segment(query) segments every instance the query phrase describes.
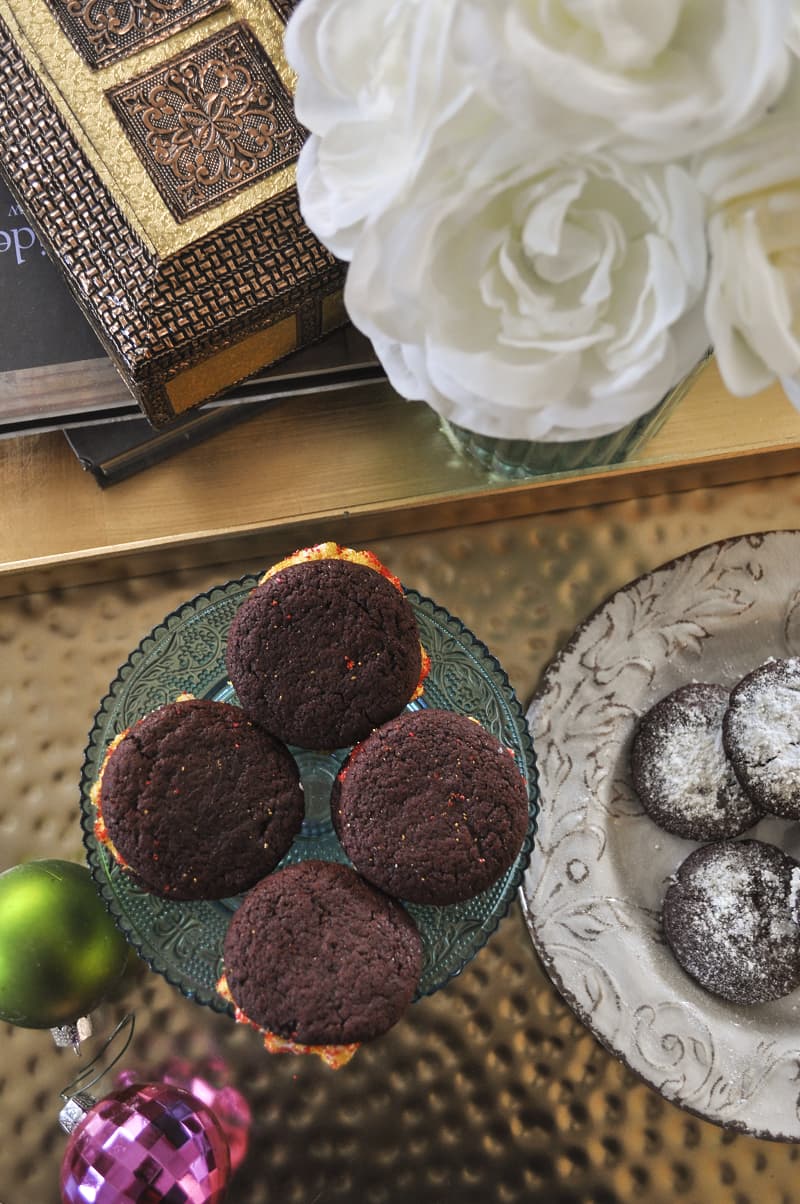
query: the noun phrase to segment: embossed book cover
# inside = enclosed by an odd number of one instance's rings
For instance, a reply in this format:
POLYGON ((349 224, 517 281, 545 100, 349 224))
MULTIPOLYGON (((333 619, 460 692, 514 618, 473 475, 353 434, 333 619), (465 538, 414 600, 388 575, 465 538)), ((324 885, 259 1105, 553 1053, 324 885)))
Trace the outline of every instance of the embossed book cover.
POLYGON ((283 29, 296 0, 0 0, 0 162, 10 184, 126 383, 154 426, 162 425, 343 323, 343 268, 306 228, 298 210, 294 167, 305 133, 293 114, 293 77, 283 54, 283 29))

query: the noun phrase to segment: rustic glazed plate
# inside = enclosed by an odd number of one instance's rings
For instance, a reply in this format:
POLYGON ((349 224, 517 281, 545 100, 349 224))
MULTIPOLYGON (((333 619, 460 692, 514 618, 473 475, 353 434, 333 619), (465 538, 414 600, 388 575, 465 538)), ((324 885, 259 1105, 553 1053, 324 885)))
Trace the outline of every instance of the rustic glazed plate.
MULTIPOLYGON (((743 536, 702 547, 626 585, 585 620, 550 666, 528 712, 537 758, 540 798, 536 857, 526 872, 522 890, 524 911, 534 946, 556 987, 596 1037, 667 1099, 717 1124, 771 1139, 800 1142, 800 990, 774 1003, 744 1008, 731 1005, 700 988, 677 964, 661 934, 660 908, 669 877, 696 845, 660 830, 644 812, 632 788, 628 762, 635 722, 659 699, 689 681, 718 682, 729 687, 768 657, 800 656, 800 531, 778 531, 743 536)), ((767 817, 745 834, 777 845, 800 858, 800 824, 767 817)))
MULTIPOLYGON (((222 946, 230 919, 240 900, 181 902, 162 899, 137 886, 96 841, 93 830, 95 811, 89 795, 111 739, 149 711, 185 691, 201 697, 236 703, 223 658, 231 617, 258 582, 255 576, 224 584, 183 604, 145 637, 119 671, 97 713, 86 751, 81 781, 82 823, 88 863, 96 884, 118 926, 144 960, 190 998, 232 1016, 233 1007, 215 992, 222 969, 222 946)), ((538 799, 533 751, 524 713, 500 665, 484 645, 460 621, 428 599, 408 589, 422 641, 432 661, 425 687, 423 704, 472 715, 512 750, 529 792, 529 829, 516 861, 490 889, 463 903, 445 907, 407 905, 423 937, 424 960, 418 995, 430 995, 458 973, 485 943, 514 900, 533 845, 538 799)), ((306 820, 282 864, 314 858, 347 861, 332 829, 327 798, 347 748, 328 752, 292 751, 298 761, 306 795, 306 820)))

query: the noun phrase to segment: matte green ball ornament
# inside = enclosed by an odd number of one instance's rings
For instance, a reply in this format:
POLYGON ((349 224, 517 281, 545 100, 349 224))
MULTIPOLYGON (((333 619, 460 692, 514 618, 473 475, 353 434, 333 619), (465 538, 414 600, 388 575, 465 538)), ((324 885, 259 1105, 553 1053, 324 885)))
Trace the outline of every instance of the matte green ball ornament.
POLYGON ((114 924, 96 890, 88 869, 65 860, 47 859, 20 864, 0 874, 0 1019, 21 1027, 49 1029, 73 1025, 98 1005, 123 972, 128 958, 128 945, 114 924))

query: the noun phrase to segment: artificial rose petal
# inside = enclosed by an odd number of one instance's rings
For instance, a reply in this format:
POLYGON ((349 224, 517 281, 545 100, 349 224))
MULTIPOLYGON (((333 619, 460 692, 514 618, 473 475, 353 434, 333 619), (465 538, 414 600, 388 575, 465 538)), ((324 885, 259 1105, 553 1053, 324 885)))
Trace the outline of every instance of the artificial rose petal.
POLYGON ((794 54, 800 57, 800 0, 793 0, 792 12, 789 31, 787 35, 787 42, 789 47, 794 54))
POLYGON ((764 388, 778 377, 792 378, 800 372, 800 140, 800 61, 794 65, 787 88, 772 112, 757 127, 709 153, 696 167, 697 184, 706 192, 710 209, 709 239, 712 258, 705 315, 724 382, 733 394, 745 396, 764 388))
POLYGON ((732 393, 745 396, 766 387, 777 377, 791 377, 800 373, 800 188, 789 188, 759 195, 713 216, 709 229, 712 260, 706 315, 723 380, 732 393))
MULTIPOLYGON (((545 5, 522 0, 510 0, 501 7, 505 13, 504 44, 508 59, 522 63, 534 86, 594 123, 601 117, 609 124, 609 137, 619 152, 641 161, 678 158, 719 142, 760 119, 782 91, 787 73, 791 0, 662 0, 656 5, 649 0, 555 0, 545 5)), ((466 6, 481 6, 481 0, 463 0, 466 6)))
POLYGON ((298 182, 302 212, 308 224, 336 254, 347 258, 357 226, 371 213, 390 201, 417 175, 430 143, 468 96, 459 72, 451 69, 446 51, 456 0, 439 0, 433 5, 417 0, 305 0, 294 11, 285 31, 284 45, 288 61, 298 74, 294 107, 300 121, 312 132, 311 148, 302 156, 298 182))
POLYGON ((798 410, 800 410, 800 376, 793 378, 785 377, 781 379, 781 385, 787 397, 798 410))

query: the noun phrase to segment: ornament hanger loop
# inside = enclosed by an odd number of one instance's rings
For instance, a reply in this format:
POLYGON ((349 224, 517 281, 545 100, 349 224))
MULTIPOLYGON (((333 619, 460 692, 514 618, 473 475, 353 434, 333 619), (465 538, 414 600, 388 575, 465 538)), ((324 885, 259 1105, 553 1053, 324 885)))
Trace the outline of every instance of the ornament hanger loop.
POLYGON ((103 1044, 100 1050, 81 1072, 60 1092, 61 1098, 68 1101, 79 1093, 87 1092, 93 1086, 123 1057, 133 1038, 135 1026, 135 1017, 133 1013, 128 1013, 117 1025, 103 1044), (107 1065, 102 1065, 97 1069, 107 1051, 118 1036, 126 1027, 128 1029, 124 1043, 121 1048, 107 1065))

